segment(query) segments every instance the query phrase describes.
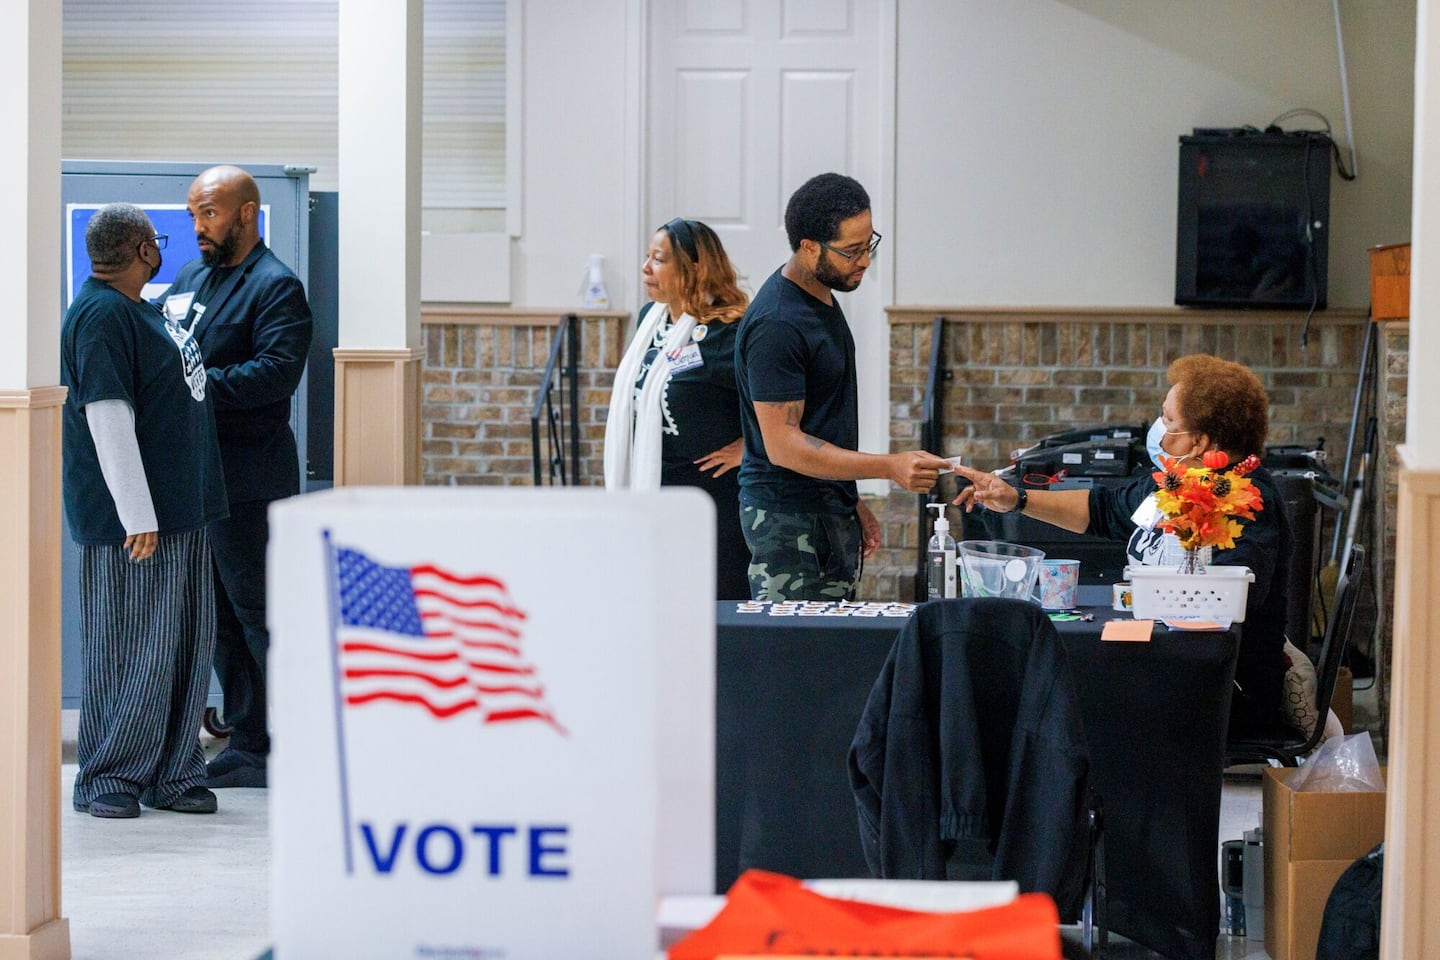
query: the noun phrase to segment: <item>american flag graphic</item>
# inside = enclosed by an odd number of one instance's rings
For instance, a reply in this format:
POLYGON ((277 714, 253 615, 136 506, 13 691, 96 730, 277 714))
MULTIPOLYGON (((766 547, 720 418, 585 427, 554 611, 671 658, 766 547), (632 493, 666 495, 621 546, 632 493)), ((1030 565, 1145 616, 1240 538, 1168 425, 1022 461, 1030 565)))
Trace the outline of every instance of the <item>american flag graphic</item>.
POLYGON ((381 565, 359 550, 335 547, 334 566, 339 611, 336 639, 341 696, 349 708, 381 703, 414 704, 441 720, 475 711, 484 725, 538 720, 565 734, 549 706, 536 668, 524 658, 521 644, 525 613, 514 605, 503 580, 487 575, 463 575, 429 564, 410 567, 381 565))

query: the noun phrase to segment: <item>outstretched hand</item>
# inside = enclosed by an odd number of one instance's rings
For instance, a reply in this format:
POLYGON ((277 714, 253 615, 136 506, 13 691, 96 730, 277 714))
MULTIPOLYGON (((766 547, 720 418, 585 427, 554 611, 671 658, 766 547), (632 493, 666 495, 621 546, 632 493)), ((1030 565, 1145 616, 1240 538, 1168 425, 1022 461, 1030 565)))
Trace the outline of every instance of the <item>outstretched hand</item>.
POLYGON ((948 470, 953 466, 950 462, 926 451, 918 450, 891 455, 892 469, 890 477, 894 482, 913 493, 928 493, 935 485, 941 470, 948 470))
POLYGON ((1018 501, 1018 495, 1014 487, 993 473, 979 471, 964 465, 954 466, 956 475, 970 481, 970 485, 963 488, 951 503, 971 512, 976 505, 1002 513, 1008 512, 1014 509, 1018 501))

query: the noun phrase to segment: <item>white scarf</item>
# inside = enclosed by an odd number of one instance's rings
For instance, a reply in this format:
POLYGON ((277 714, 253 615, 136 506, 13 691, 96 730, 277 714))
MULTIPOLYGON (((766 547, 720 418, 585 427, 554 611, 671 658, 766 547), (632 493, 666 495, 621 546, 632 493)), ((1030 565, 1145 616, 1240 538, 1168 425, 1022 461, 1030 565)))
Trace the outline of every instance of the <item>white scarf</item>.
POLYGON ((656 333, 670 317, 668 305, 656 303, 643 317, 616 370, 606 427, 604 450, 605 485, 607 490, 632 489, 642 491, 659 490, 661 476, 662 408, 665 389, 671 375, 671 357, 690 342, 696 323, 694 316, 684 314, 670 327, 655 359, 646 373, 637 402, 635 384, 646 353, 653 346, 656 333))

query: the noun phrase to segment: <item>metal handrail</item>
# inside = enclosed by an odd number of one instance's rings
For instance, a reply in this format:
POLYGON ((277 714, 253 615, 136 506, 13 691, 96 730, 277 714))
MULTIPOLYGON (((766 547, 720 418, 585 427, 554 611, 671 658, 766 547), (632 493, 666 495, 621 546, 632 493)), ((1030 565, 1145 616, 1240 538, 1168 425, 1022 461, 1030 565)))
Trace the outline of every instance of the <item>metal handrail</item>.
MULTIPOLYGON (((949 369, 942 369, 944 316, 936 316, 932 322, 929 358, 925 391, 922 403, 922 418, 920 426, 920 449, 943 455, 943 409, 942 384, 953 377, 949 369)), ((928 532, 930 526, 927 505, 932 495, 927 493, 918 496, 918 524, 915 596, 916 602, 924 602, 928 597, 926 581, 928 532)))
POLYGON ((578 386, 579 318, 572 312, 561 317, 554 337, 530 418, 532 445, 532 465, 534 486, 542 486, 541 446, 547 451, 546 462, 549 485, 571 485, 579 482, 579 390, 578 386), (570 448, 568 470, 564 453, 564 434, 568 426, 570 448), (542 446, 541 426, 542 414, 547 429, 542 446))

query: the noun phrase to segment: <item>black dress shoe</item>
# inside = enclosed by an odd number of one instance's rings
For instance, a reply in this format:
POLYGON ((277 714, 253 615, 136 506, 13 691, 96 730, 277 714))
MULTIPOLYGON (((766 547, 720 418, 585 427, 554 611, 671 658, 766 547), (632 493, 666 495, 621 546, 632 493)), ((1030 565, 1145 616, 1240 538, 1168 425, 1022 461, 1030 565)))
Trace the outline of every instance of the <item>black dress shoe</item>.
POLYGON ((100 795, 87 802, 78 800, 74 801, 74 808, 79 812, 87 812, 94 817, 108 819, 124 819, 140 817, 140 806, 136 797, 124 793, 114 792, 100 795))
POLYGON ((159 809, 166 809, 176 813, 209 814, 216 813, 218 808, 217 798, 212 791, 203 786, 195 786, 186 790, 167 806, 159 809))
POLYGON ((215 789, 247 787, 254 788, 263 788, 267 786, 267 758, 263 755, 228 747, 207 765, 205 786, 215 789))

